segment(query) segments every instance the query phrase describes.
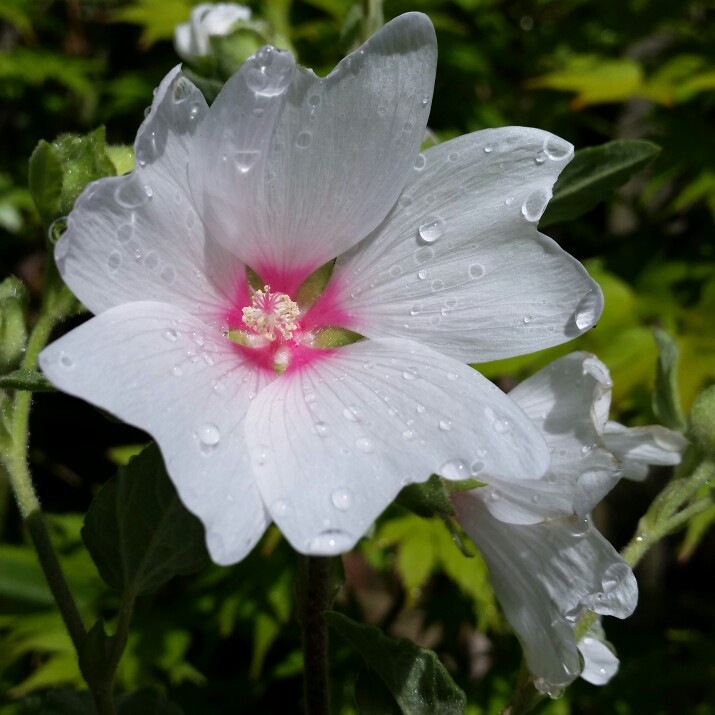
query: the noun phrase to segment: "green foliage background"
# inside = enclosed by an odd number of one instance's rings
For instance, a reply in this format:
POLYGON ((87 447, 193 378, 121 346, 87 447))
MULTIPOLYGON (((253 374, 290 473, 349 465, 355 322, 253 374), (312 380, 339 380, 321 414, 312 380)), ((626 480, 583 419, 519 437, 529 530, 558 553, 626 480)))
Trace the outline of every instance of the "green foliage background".
MULTIPOLYGON (((565 137, 579 149, 619 139, 646 139, 663 147, 656 159, 608 200, 574 221, 555 221, 546 231, 586 264, 605 292, 607 306, 598 327, 573 343, 541 353, 479 367, 506 388, 559 355, 579 348, 594 352, 610 367, 614 381, 614 416, 632 425, 654 423, 651 401, 657 354, 652 328, 664 328, 675 337, 681 353, 678 381, 686 413, 696 395, 715 379, 715 3, 704 0, 466 0, 386 1, 385 18, 416 8, 429 14, 437 29, 440 55, 430 126, 438 140, 482 128, 507 125, 537 126, 565 137)), ((0 14, 0 264, 26 284, 31 313, 40 300, 45 236, 28 188, 28 159, 40 139, 50 142, 65 131, 85 134, 104 124, 109 145, 130 145, 155 86, 178 60, 170 43, 174 26, 189 16, 188 0, 82 1, 2 0, 0 14)), ((128 648, 119 670, 118 687, 123 693, 154 685, 187 713, 294 712, 300 697, 300 636, 294 613, 295 557, 273 530, 244 562, 230 569, 211 566, 140 595, 128 648)), ((347 580, 337 603, 344 612, 435 649, 469 697, 469 714, 497 713, 510 696, 520 652, 498 612, 480 558, 463 559, 441 522, 423 521, 393 505, 359 549, 344 558, 347 580)), ((715 567, 715 541, 706 528, 715 516, 710 509, 685 536, 677 535, 654 550, 638 570, 642 596, 637 614, 625 623, 607 622, 606 629, 622 660, 621 672, 608 688, 598 689, 579 681, 563 698, 545 706, 552 715, 606 713, 654 715, 715 713, 715 608, 707 577, 715 567)), ((32 420, 32 462, 37 485, 69 582, 87 622, 116 614, 118 595, 103 583, 80 538, 82 518, 97 491, 147 436, 99 417, 93 407, 50 393, 37 395, 32 420)), ((82 695, 46 694, 47 687, 82 685, 72 649, 4 482, 0 482, 0 715, 83 712, 82 695)), ((347 21, 356 13, 349 0, 271 0, 249 3, 266 28, 241 38, 247 53, 262 43, 261 31, 294 49, 301 62, 324 74, 352 47, 357 29, 347 21)), ((668 475, 655 472, 645 484, 620 484, 596 518, 618 548, 630 537, 638 517, 668 475)), ((330 661, 340 713, 355 712, 351 691, 360 660, 335 634, 330 661)), ((131 168, 131 155, 122 149, 109 153, 120 174, 131 168)))

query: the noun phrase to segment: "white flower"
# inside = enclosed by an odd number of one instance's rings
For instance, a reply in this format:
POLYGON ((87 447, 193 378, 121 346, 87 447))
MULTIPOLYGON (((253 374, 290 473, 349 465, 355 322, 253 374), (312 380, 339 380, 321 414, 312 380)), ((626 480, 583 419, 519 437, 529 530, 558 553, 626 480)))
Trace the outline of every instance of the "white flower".
POLYGON ((211 55, 210 37, 228 35, 239 21, 250 21, 251 12, 248 7, 232 3, 202 3, 192 9, 189 21, 176 26, 174 37, 174 43, 177 54, 186 61, 192 61, 211 55))
POLYGON ((349 550, 403 486, 436 474, 459 479, 480 471, 504 482, 515 476, 538 479, 550 460, 542 437, 516 404, 465 363, 519 354, 560 343, 585 331, 600 317, 601 292, 579 263, 534 228, 557 176, 572 154, 570 144, 536 129, 512 128, 470 134, 419 153, 428 117, 436 62, 435 30, 424 14, 410 13, 391 22, 323 79, 296 64, 291 54, 266 47, 247 60, 209 108, 200 93, 176 68, 163 81, 135 141, 137 168, 131 175, 94 182, 80 197, 54 254, 64 279, 95 317, 48 347, 41 356, 42 369, 59 388, 83 398, 148 431, 157 440, 182 501, 206 524, 209 551, 219 564, 241 560, 273 519, 298 551, 326 555, 349 550), (298 289, 312 273, 338 256, 330 281, 316 302, 305 301, 298 289), (321 347, 325 328, 336 326, 356 332, 369 339, 332 349, 321 347), (246 265, 261 277, 260 290, 249 289, 246 265))
POLYGON ((591 633, 576 644, 573 623, 586 610, 622 618, 629 616, 637 604, 637 584, 630 568, 592 524, 588 513, 616 483, 637 454, 641 463, 676 464, 686 441, 679 435, 660 427, 629 429, 608 421, 612 384, 606 366, 593 356, 583 353, 573 353, 557 360, 517 386, 510 394, 543 435, 551 453, 550 469, 541 480, 489 480, 489 486, 452 496, 459 521, 478 546, 488 564, 494 589, 505 613, 522 644, 526 661, 537 687, 546 692, 558 692, 580 674, 592 683, 604 683, 617 671, 618 659, 591 633), (612 434, 618 434, 628 449, 610 451, 613 447, 612 434), (655 433, 659 436, 660 451, 650 449, 655 433), (583 674, 579 649, 586 664, 583 674))

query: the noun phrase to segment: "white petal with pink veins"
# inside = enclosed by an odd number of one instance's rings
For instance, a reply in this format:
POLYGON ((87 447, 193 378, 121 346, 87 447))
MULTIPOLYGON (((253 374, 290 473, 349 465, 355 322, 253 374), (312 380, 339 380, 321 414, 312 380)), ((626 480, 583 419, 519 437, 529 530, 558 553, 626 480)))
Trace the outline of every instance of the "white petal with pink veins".
POLYGON ((149 432, 159 444, 169 473, 184 504, 201 519, 206 528, 208 549, 216 563, 229 564, 240 560, 251 550, 269 522, 249 464, 243 426, 250 402, 271 378, 270 373, 255 369, 230 342, 182 310, 162 303, 139 302, 113 308, 95 317, 53 343, 41 353, 40 364, 47 377, 61 390, 88 400, 125 421, 149 432))
POLYGON ((420 344, 401 339, 359 342, 333 351, 284 375, 259 393, 250 408, 246 426, 257 483, 272 516, 292 545, 301 552, 325 555, 347 551, 361 537, 384 508, 407 483, 424 481, 434 472, 448 479, 539 478, 548 466, 548 452, 537 431, 516 405, 479 373, 420 344))
POLYGON ((290 53, 266 47, 247 60, 236 75, 229 80, 210 109, 193 149, 190 178, 193 195, 213 236, 261 275, 274 289, 292 294, 308 273, 354 245, 376 227, 393 206, 410 173, 424 134, 432 96, 436 58, 436 41, 430 20, 420 13, 406 13, 386 25, 324 78, 296 65, 290 53))
POLYGON ((574 154, 571 144, 538 129, 512 127, 475 132, 427 149, 421 156, 396 206, 378 230, 337 263, 334 278, 342 288, 342 306, 353 318, 348 327, 372 338, 396 335, 418 340, 456 358, 470 362, 480 362, 532 352, 567 341, 595 325, 604 304, 600 289, 577 261, 536 230, 536 221, 546 207, 555 179, 574 154))
POLYGON ((66 231, 55 248, 55 255, 62 277, 81 301, 95 314, 126 302, 148 300, 169 302, 191 313, 219 318, 220 306, 230 300, 245 269, 235 257, 207 238, 201 218, 190 197, 187 178, 189 146, 207 108, 203 95, 180 72, 178 66, 168 74, 156 92, 151 110, 138 132, 135 146, 136 170, 124 176, 104 179, 88 185, 77 201, 66 231))

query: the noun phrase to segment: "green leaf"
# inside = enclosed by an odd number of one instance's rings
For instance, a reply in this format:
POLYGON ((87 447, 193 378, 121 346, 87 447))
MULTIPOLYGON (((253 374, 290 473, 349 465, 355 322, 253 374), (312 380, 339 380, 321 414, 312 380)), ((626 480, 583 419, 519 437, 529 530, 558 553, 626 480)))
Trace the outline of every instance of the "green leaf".
POLYGON ((454 510, 449 499, 449 494, 439 476, 431 475, 427 482, 411 484, 401 490, 396 499, 397 503, 413 512, 419 516, 427 518, 435 516, 445 515, 449 516, 454 515, 454 510))
POLYGON ((167 475, 158 447, 152 444, 107 482, 90 506, 82 532, 82 537, 105 582, 113 588, 141 593, 155 588, 176 575, 190 573, 201 569, 208 561, 203 528, 199 520, 184 507, 167 475))
POLYGON ((397 639, 386 636, 376 626, 359 624, 337 612, 327 612, 325 616, 327 623, 353 646, 361 655, 368 666, 378 675, 392 695, 404 715, 462 715, 466 707, 466 698, 464 693, 455 683, 434 652, 420 647, 406 639, 397 639))
POLYGON ((661 329, 654 329, 653 334, 658 350, 658 359, 654 393, 652 400, 653 411, 660 422, 664 425, 674 430, 683 431, 686 425, 686 421, 681 406, 679 394, 677 371, 678 371, 679 349, 674 339, 665 331, 661 329))
POLYGON ((57 390, 41 373, 26 369, 19 369, 4 375, 0 376, 0 389, 24 390, 35 392, 53 392, 57 390))
POLYGON ((542 227, 563 221, 570 220, 585 213, 602 201, 611 196, 613 192, 649 163, 661 150, 655 143, 642 140, 624 140, 611 141, 596 147, 591 147, 577 151, 574 158, 561 174, 554 187, 553 196, 539 224, 542 227))
POLYGON ((46 227, 59 215, 63 176, 63 169, 59 153, 53 146, 44 140, 40 140, 29 160, 29 187, 32 197, 46 227))
POLYGON ((355 699, 360 715, 401 715, 402 711, 385 685, 375 673, 367 668, 363 668, 359 673, 355 683, 355 699))
POLYGON ((107 674, 112 672, 111 658, 112 654, 112 637, 108 636, 104 628, 103 620, 96 621, 83 641, 79 654, 79 665, 84 677, 88 683, 107 682, 107 674))

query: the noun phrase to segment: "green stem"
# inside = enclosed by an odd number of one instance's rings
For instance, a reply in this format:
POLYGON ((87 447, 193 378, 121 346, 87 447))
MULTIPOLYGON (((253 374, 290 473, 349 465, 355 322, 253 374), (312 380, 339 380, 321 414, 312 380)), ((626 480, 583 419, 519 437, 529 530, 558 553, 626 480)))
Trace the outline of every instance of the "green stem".
POLYGON ((302 617, 304 660, 304 691, 306 715, 329 715, 330 709, 328 665, 328 627, 323 614, 331 608, 334 597, 333 559, 325 557, 304 557, 303 563, 304 575, 302 582, 305 590, 302 617))

